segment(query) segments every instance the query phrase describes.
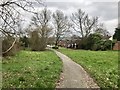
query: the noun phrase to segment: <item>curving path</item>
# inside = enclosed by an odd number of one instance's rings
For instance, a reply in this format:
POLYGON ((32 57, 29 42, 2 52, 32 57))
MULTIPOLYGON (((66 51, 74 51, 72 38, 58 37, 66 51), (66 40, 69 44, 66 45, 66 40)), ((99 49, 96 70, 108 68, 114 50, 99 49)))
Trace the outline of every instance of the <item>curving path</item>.
POLYGON ((87 73, 81 66, 70 59, 70 58, 63 54, 55 50, 53 51, 60 57, 63 62, 63 72, 60 77, 60 79, 57 84, 56 88, 99 88, 99 87, 87 73))

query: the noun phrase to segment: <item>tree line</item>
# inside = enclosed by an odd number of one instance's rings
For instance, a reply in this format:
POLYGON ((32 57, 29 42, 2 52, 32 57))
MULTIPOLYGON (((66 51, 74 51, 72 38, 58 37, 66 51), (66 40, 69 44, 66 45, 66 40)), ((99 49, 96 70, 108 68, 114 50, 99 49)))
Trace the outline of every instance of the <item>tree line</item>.
POLYGON ((39 11, 32 12, 34 11, 34 4, 36 2, 36 3, 41 4, 42 4, 41 1, 34 0, 36 1, 33 4, 33 2, 31 2, 26 0, 16 1, 13 0, 9 1, 10 0, 3 2, 0 5, 0 22, 1 20, 0 30, 2 37, 3 42, 2 45, 2 54, 4 55, 14 53, 16 50, 17 52, 16 48, 19 50, 21 47, 26 48, 26 47, 29 48, 34 51, 40 51, 45 50, 45 49, 47 45, 48 44, 52 42, 58 49, 59 43, 65 37, 68 32, 72 34, 73 37, 75 35, 73 34, 71 33, 75 32, 76 34, 76 36, 80 38, 80 40, 78 40, 77 48, 95 50, 100 50, 100 49, 104 50, 107 49, 105 48, 110 49, 111 42, 106 40, 105 42, 105 39, 109 37, 109 33, 106 29, 103 23, 99 22, 99 18, 97 17, 92 17, 85 12, 80 9, 76 10, 77 11, 70 14, 72 15, 68 16, 61 10, 55 10, 57 11, 53 12, 45 7, 45 8, 39 11), (22 29, 21 22, 22 22, 21 13, 15 8, 17 7, 25 11, 33 14, 30 24, 26 29, 22 29))
MULTIPOLYGON (((76 12, 74 12, 69 16, 65 15, 65 13, 64 12, 60 10, 56 10, 55 12, 51 12, 49 9, 45 8, 44 9, 40 11, 33 16, 31 20, 31 25, 29 26, 32 26, 31 31, 30 41, 31 49, 37 51, 41 50, 45 50, 46 47, 50 39, 50 38, 54 38, 50 40, 52 41, 55 46, 54 48, 58 48, 60 41, 61 41, 66 38, 66 34, 68 34, 68 32, 72 33, 73 31, 77 34, 75 35, 80 38, 76 43, 78 43, 77 46, 77 48, 83 49, 98 50, 103 50, 110 49, 111 47, 111 41, 105 41, 104 40, 109 38, 109 33, 106 29, 104 25, 105 24, 99 23, 98 17, 91 17, 83 11, 80 9, 76 10, 76 12), (100 45, 98 44, 103 43, 100 45)), ((73 33, 72 35, 74 35, 73 33)))

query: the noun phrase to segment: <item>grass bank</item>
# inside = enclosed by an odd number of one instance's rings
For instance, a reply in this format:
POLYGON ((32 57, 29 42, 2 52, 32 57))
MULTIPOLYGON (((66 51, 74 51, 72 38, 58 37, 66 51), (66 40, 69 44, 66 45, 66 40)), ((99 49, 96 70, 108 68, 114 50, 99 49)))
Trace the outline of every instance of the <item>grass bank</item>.
POLYGON ((8 57, 7 59, 3 59, 2 66, 2 73, 3 79, 2 83, 3 83, 2 87, 5 88, 55 88, 55 84, 56 82, 59 78, 60 73, 62 68, 62 63, 58 57, 53 53, 55 52, 49 51, 38 52, 26 51, 21 51, 13 57, 8 57))

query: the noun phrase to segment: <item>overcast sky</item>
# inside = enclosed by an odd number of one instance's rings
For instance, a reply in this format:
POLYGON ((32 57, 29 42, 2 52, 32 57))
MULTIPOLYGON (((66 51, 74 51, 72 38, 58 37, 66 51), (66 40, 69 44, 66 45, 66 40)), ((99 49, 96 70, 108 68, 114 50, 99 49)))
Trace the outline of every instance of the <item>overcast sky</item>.
MULTIPOLYGON (((118 0, 48 0, 44 1, 44 2, 48 9, 49 9, 54 12, 55 10, 59 9, 63 11, 64 12, 69 16, 74 12, 78 10, 76 9, 81 9, 87 13, 91 16, 98 16, 99 18, 99 22, 104 23, 108 31, 113 35, 116 27, 117 27, 118 23, 118 0)), ((37 5, 34 7, 37 9, 41 9, 41 6, 37 5)), ((30 18, 31 17, 27 15, 26 18, 30 18)))

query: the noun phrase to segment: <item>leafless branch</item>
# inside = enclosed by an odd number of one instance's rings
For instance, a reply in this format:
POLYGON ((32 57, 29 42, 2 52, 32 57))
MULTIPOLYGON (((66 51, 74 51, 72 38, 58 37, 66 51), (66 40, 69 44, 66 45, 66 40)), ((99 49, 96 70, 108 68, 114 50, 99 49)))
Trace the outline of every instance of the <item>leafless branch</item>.
POLYGON ((80 33, 82 38, 86 37, 92 32, 92 28, 93 29, 95 24, 97 23, 98 19, 97 17, 92 18, 94 19, 89 18, 88 14, 87 14, 80 9, 78 9, 78 11, 72 14, 71 21, 72 21, 74 26, 73 27, 73 28, 75 31, 80 33))

